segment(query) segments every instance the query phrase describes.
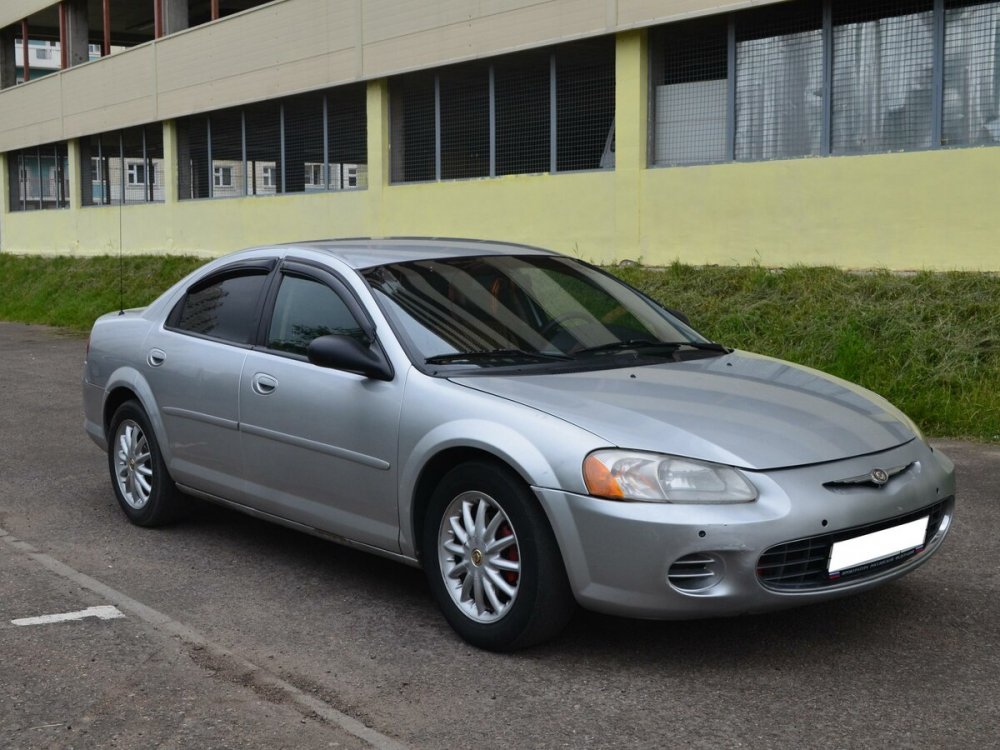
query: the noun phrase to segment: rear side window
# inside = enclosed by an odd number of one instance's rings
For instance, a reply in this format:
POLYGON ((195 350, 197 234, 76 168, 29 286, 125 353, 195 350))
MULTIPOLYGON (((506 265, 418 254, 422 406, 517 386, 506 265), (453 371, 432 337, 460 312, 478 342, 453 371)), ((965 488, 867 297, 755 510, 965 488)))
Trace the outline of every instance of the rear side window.
POLYGON ((251 271, 229 273, 220 277, 214 277, 193 287, 182 301, 176 315, 174 327, 185 332, 207 336, 239 344, 251 344, 256 332, 258 303, 267 275, 266 271, 255 269, 251 271))
POLYGON ((287 274, 281 281, 267 337, 267 346, 271 349, 305 356, 312 339, 331 334, 349 335, 362 340, 366 339, 361 328, 339 295, 329 287, 317 281, 287 274))

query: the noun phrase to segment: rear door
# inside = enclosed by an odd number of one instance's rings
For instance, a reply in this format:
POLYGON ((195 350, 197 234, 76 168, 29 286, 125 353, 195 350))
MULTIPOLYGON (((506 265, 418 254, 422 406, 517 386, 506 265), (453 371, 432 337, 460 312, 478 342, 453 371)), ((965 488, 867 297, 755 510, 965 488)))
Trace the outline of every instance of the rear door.
POLYGON ((236 501, 242 497, 243 482, 238 421, 239 383, 244 361, 256 336, 269 273, 275 261, 245 263, 225 268, 193 284, 174 308, 163 328, 153 332, 145 343, 145 371, 162 414, 172 458, 170 471, 176 482, 236 501))
POLYGON ((387 550, 398 551, 397 468, 395 464, 403 378, 387 382, 311 364, 305 355, 311 339, 333 333, 350 335, 374 346, 365 331, 373 331, 372 323, 349 287, 333 274, 304 263, 286 262, 279 272, 265 312, 261 345, 246 355, 240 385, 240 414, 245 473, 255 507, 347 538, 387 550))

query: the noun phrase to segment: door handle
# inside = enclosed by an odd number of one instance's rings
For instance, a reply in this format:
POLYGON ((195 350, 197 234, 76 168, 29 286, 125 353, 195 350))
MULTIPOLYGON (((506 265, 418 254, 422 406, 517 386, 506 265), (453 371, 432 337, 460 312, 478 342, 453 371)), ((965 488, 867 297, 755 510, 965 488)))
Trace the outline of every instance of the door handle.
POLYGON ((278 385, 277 379, 264 373, 256 373, 252 378, 251 387, 254 392, 260 395, 268 395, 274 392, 278 385))
POLYGON ((158 348, 150 349, 146 360, 149 365, 153 367, 157 367, 163 364, 166 358, 166 353, 158 348))

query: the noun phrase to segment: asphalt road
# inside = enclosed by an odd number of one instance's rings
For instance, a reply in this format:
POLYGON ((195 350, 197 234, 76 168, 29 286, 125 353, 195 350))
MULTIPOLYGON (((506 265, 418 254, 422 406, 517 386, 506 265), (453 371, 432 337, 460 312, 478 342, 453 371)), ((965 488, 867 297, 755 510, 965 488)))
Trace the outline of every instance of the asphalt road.
POLYGON ((777 614, 698 622, 641 622, 580 612, 562 637, 539 648, 507 657, 480 652, 464 644, 450 630, 431 601, 421 572, 201 503, 185 521, 160 531, 131 527, 113 501, 103 454, 83 434, 79 384, 85 341, 42 328, 0 323, 0 733, 1 748, 536 748, 643 747, 753 748, 1000 747, 1000 506, 997 494, 1000 448, 952 441, 936 444, 955 459, 960 473, 958 514, 947 544, 932 562, 900 581, 864 595, 777 614), (97 607, 115 607, 122 617, 15 626, 12 620, 97 607))

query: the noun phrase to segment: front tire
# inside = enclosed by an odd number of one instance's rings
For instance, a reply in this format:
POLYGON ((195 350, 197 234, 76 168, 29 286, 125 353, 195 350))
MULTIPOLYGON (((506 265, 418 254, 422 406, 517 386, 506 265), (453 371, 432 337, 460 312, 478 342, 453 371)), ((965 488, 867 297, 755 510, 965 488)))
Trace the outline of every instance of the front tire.
POLYGON ((122 510, 131 522, 139 526, 148 527, 163 525, 175 519, 182 503, 180 493, 168 473, 148 418, 141 406, 135 401, 127 401, 115 411, 109 426, 108 462, 112 485, 117 500, 122 510))
POLYGON ((576 609, 558 545, 542 509, 522 480, 504 467, 487 461, 473 461, 455 467, 443 478, 431 497, 423 530, 422 548, 424 568, 433 594, 450 625, 470 644, 490 651, 510 651, 540 643, 562 630, 576 609))

